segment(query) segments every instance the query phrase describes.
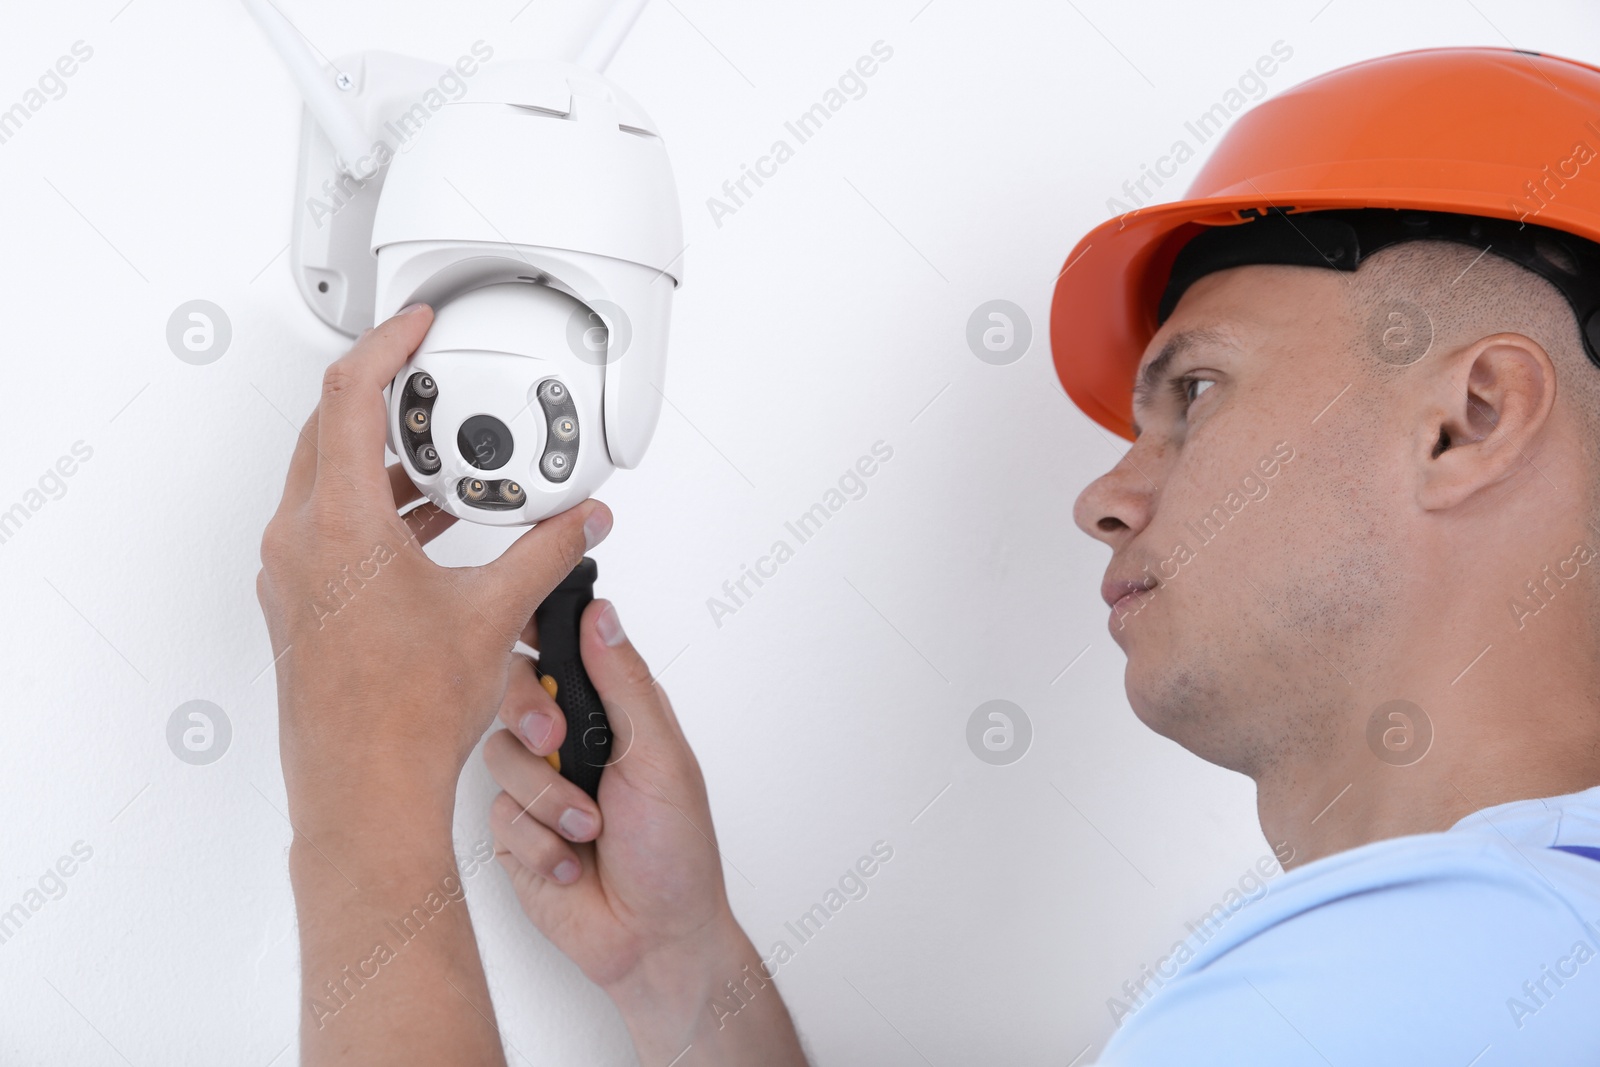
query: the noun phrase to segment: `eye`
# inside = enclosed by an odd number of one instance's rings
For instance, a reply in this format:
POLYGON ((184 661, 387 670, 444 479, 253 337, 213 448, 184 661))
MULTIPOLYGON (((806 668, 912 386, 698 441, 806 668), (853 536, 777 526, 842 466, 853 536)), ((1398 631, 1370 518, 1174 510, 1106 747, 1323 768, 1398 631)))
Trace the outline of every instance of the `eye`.
POLYGON ((1172 384, 1180 404, 1185 411, 1193 404, 1206 389, 1216 384, 1213 380, 1189 376, 1174 379, 1172 384))

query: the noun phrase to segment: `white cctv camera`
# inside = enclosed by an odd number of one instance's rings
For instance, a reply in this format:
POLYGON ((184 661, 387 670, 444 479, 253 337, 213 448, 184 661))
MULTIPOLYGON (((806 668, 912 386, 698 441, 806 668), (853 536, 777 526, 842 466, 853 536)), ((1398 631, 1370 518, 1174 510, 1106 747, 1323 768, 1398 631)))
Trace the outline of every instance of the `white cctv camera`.
POLYGON ((300 292, 321 319, 350 337, 415 301, 432 305, 436 315, 425 339, 388 390, 388 443, 425 497, 458 518, 495 525, 528 525, 591 496, 616 468, 634 468, 642 458, 660 415, 672 292, 682 279, 682 224, 675 184, 659 131, 637 102, 600 74, 643 6, 643 0, 619 0, 608 8, 575 63, 493 61, 493 49, 480 41, 452 65, 370 51, 342 58, 330 69, 316 59, 269 0, 245 0, 297 80, 305 103, 291 264, 300 292))

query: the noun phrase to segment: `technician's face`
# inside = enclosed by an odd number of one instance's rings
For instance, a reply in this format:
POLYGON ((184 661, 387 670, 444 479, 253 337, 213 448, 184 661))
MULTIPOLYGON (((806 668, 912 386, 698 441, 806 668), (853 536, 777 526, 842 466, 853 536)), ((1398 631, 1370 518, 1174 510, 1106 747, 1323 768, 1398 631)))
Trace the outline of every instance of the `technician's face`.
POLYGON ((1373 616, 1385 581, 1397 562, 1385 518, 1399 502, 1400 486, 1387 484, 1372 413, 1382 401, 1351 348, 1355 328, 1336 271, 1252 265, 1210 274, 1191 288, 1142 356, 1139 381, 1149 367, 1155 375, 1134 401, 1139 437, 1121 462, 1082 491, 1074 511, 1079 528, 1114 549, 1106 580, 1152 586, 1118 601, 1109 620, 1111 635, 1127 654, 1126 685, 1131 705, 1144 723, 1212 762, 1254 775, 1291 747, 1323 747, 1333 739, 1348 677, 1386 622, 1373 616))

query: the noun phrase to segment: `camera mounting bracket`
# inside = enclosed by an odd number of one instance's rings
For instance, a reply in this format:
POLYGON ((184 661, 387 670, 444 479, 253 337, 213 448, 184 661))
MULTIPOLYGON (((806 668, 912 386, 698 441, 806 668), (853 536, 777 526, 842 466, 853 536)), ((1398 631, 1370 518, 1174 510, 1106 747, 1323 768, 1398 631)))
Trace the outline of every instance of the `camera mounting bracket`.
POLYGON ((463 84, 470 95, 473 61, 464 56, 456 67, 381 51, 367 51, 339 57, 333 71, 323 72, 352 115, 369 150, 365 159, 343 160, 309 106, 303 108, 290 256, 292 274, 303 298, 321 321, 352 338, 374 323, 377 261, 371 247, 375 213, 391 159, 409 150, 416 135, 446 98, 439 82, 463 84))

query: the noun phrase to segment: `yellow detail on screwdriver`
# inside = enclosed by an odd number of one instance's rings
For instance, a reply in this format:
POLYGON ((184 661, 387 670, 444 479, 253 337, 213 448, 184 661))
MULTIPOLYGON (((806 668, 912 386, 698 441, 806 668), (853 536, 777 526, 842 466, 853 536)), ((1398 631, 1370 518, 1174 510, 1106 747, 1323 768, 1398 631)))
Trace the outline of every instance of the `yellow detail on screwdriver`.
MULTIPOLYGON (((552 699, 556 698, 558 686, 557 680, 552 675, 541 675, 539 681, 552 699)), ((561 769, 559 752, 552 752, 545 757, 548 763, 559 773, 561 769)))

